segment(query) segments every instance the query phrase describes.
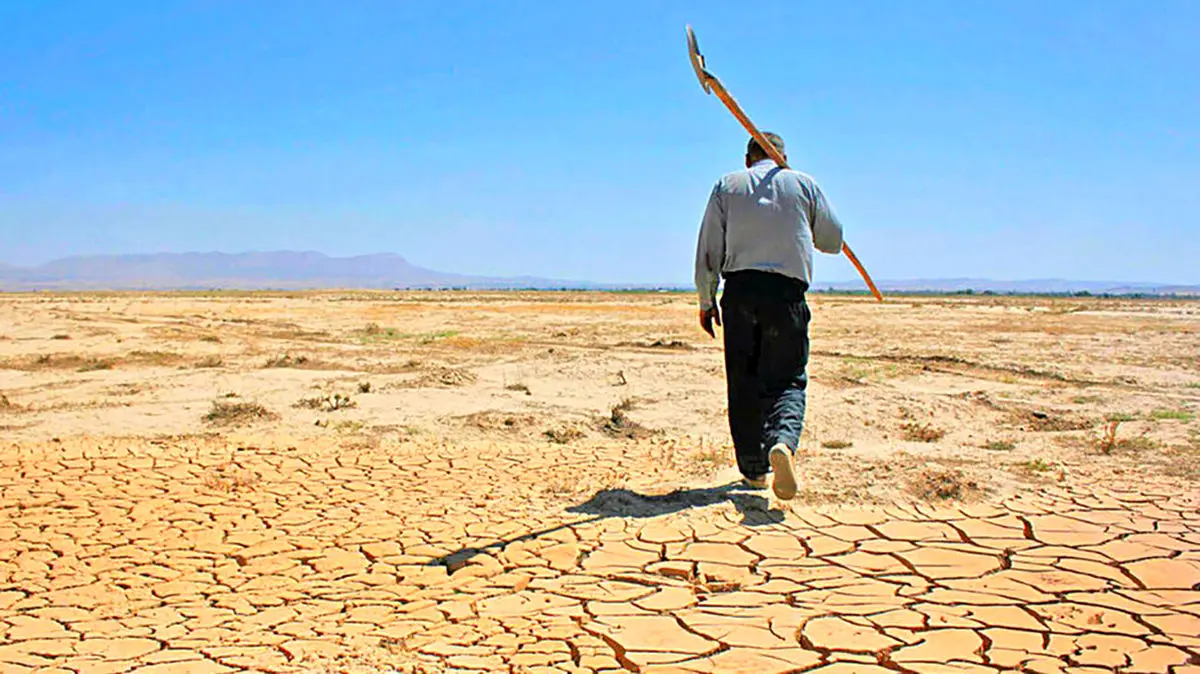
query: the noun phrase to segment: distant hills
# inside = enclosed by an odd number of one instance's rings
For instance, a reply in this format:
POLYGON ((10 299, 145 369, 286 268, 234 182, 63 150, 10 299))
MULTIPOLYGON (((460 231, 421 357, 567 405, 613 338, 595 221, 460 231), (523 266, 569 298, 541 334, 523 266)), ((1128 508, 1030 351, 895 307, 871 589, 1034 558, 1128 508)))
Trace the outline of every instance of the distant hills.
POLYGON ((592 288, 601 285, 530 277, 493 278, 436 271, 413 265, 400 255, 384 254, 347 257, 332 257, 316 252, 272 251, 231 254, 221 253, 163 253, 140 255, 104 255, 66 258, 27 268, 0 266, 0 290, 11 291, 43 290, 118 290, 301 289, 341 288, 382 289, 407 288, 592 288))
MULTIPOLYGON (((16 267, 0 263, 0 291, 71 290, 204 290, 216 289, 285 290, 340 288, 383 289, 458 288, 481 289, 642 289, 692 290, 691 284, 609 284, 526 276, 503 278, 465 275, 422 268, 393 253, 334 258, 317 252, 270 251, 241 253, 163 253, 139 255, 102 255, 64 258, 33 267, 16 267)), ((1200 296, 1200 285, 1175 285, 1051 279, 1008 281, 960 278, 952 279, 877 280, 877 284, 884 293, 937 293, 956 292, 1036 294, 1127 294, 1200 296)), ((814 291, 866 291, 865 285, 858 280, 849 282, 814 283, 814 291)))

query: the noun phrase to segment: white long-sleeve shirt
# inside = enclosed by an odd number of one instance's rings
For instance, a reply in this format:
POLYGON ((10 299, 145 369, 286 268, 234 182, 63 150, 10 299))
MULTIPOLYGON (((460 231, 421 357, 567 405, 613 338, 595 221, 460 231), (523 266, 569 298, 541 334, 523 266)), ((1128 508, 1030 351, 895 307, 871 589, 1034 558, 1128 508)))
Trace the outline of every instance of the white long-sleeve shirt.
POLYGON ((722 275, 733 271, 756 270, 783 274, 811 285, 813 248, 833 255, 841 251, 844 230, 828 201, 812 178, 795 170, 779 168, 771 159, 764 159, 748 168, 724 175, 713 188, 701 224, 695 264, 695 282, 702 310, 712 308, 722 275))

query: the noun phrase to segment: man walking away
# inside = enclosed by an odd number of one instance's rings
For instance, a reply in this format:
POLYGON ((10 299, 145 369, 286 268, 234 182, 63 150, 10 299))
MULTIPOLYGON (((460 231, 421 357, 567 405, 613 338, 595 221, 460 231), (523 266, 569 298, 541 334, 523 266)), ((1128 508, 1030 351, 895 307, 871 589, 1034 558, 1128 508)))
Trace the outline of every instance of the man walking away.
MULTIPOLYGON (((722 176, 711 192, 700 229, 695 266, 701 327, 714 339, 713 323, 723 327, 729 422, 739 470, 749 486, 765 489, 768 475, 774 471, 773 491, 781 500, 794 498, 797 488, 793 459, 801 434, 806 406, 810 311, 805 297, 812 280, 813 248, 832 255, 841 251, 843 228, 815 181, 807 175, 777 166, 752 137, 745 156, 746 169, 722 176), (726 283, 718 311, 715 297, 722 276, 726 283)), ((786 159, 783 140, 774 133, 763 134, 786 159)))

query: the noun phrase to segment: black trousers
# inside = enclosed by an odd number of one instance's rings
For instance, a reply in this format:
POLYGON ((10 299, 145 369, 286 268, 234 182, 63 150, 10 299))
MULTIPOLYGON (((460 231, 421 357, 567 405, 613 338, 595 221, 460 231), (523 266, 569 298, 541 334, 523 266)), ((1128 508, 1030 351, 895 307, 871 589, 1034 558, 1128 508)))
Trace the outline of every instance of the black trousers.
POLYGON ((794 453, 802 431, 806 406, 807 368, 809 353, 808 327, 812 316, 806 300, 807 285, 801 281, 769 272, 744 271, 727 274, 721 303, 724 340, 729 422, 739 470, 747 477, 757 477, 770 472, 768 457, 769 449, 781 441, 794 453))

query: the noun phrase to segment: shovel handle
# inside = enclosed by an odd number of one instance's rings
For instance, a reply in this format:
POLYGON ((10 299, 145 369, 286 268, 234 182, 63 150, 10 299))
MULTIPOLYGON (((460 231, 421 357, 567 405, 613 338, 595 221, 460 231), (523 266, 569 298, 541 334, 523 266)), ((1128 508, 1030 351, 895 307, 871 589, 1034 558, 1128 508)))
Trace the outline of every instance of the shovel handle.
MULTIPOLYGON (((712 91, 726 106, 747 131, 781 168, 789 168, 786 160, 778 150, 757 128, 732 97, 715 77, 709 77, 707 81, 708 86, 712 91)), ((877 300, 882 303, 883 298, 880 292, 860 261, 847 244, 843 242, 842 251, 855 267, 877 300)))

